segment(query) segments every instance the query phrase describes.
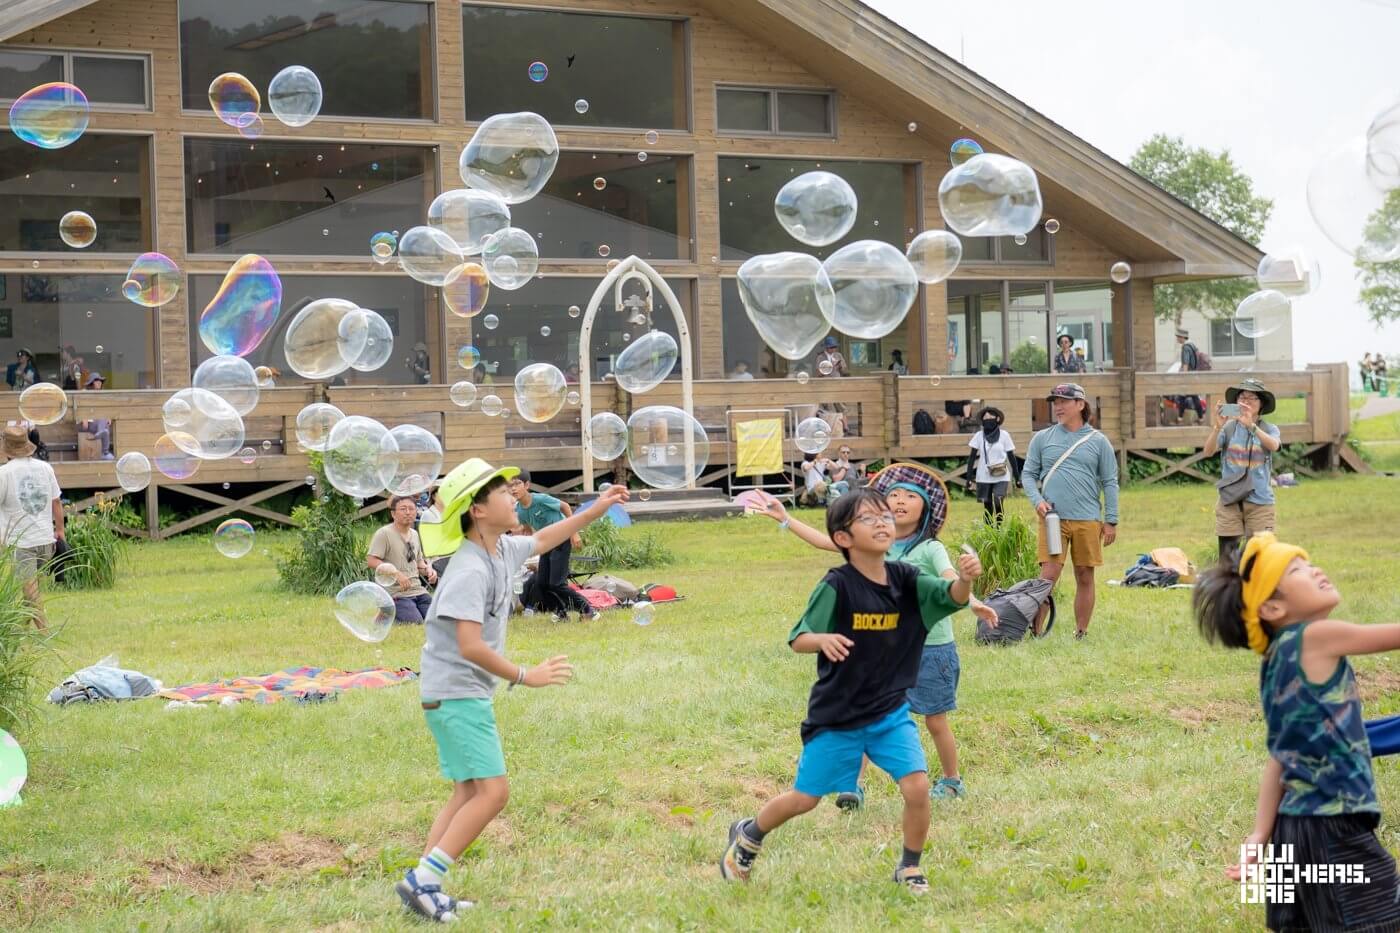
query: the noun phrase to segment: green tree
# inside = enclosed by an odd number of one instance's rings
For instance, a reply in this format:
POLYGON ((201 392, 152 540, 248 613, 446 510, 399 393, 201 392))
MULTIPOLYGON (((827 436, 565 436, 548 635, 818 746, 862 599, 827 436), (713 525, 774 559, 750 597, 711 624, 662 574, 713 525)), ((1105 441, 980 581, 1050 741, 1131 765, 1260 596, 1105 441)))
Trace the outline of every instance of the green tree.
MULTIPOLYGON (((1384 262, 1370 262, 1359 258, 1355 261, 1361 286, 1359 297, 1368 310, 1372 321, 1379 325, 1400 318, 1400 259, 1384 262)), ((1390 191, 1382 206, 1369 218, 1365 232, 1365 241, 1373 253, 1391 252, 1400 240, 1400 189, 1390 191)))
MULTIPOLYGON (((1252 181, 1232 160, 1227 149, 1216 153, 1200 147, 1189 147, 1181 137, 1156 134, 1143 143, 1131 159, 1129 167, 1185 203, 1248 242, 1257 244, 1272 211, 1273 200, 1255 195, 1252 181)), ((1154 291, 1154 304, 1158 316, 1179 321, 1183 311, 1193 310, 1216 315, 1231 314, 1241 300, 1257 288, 1252 278, 1229 278, 1206 281, 1157 285, 1154 291)))

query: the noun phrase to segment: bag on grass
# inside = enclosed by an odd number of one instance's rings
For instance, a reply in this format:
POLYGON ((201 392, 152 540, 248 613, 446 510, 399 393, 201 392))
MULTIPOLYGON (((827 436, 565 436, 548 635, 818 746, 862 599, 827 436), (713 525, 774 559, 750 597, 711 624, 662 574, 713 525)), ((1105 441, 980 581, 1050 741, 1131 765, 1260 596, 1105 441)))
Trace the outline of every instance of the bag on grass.
POLYGON ((1139 562, 1126 572, 1123 582, 1123 586, 1134 587, 1153 587, 1166 588, 1177 584, 1181 580, 1178 571, 1158 565, 1144 554, 1139 562))
POLYGON ((1055 605, 1052 593, 1054 582, 1038 578, 1033 578, 1016 583, 1009 588, 996 590, 982 601, 996 611, 999 623, 995 629, 978 619, 975 639, 978 644, 1009 644, 1021 641, 1025 637, 1041 607, 1048 602, 1049 611, 1043 635, 1049 633, 1055 621, 1055 605))
POLYGON ((640 592, 639 587, 621 578, 605 574, 596 574, 585 581, 583 587, 587 589, 599 590, 612 596, 616 601, 624 603, 630 602, 636 598, 640 592))

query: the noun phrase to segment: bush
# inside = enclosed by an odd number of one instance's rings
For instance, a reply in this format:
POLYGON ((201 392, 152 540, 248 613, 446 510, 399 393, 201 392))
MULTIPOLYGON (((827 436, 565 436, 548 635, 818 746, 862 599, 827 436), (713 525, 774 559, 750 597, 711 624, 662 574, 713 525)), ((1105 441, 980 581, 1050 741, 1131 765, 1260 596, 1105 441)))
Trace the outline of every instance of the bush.
POLYGON ((299 527, 296 545, 280 553, 277 568, 282 585, 291 591, 311 595, 333 595, 345 586, 366 576, 367 534, 355 522, 358 507, 354 500, 331 487, 326 481, 320 454, 313 453, 308 456, 325 494, 307 504, 294 507, 291 517, 299 527))
POLYGON ((109 498, 98 492, 94 507, 69 517, 65 520, 66 538, 69 550, 61 562, 62 569, 61 586, 68 589, 106 589, 114 586, 120 565, 125 556, 125 543, 115 527, 113 517, 121 502, 120 497, 109 498))
POLYGON ((675 562, 675 555, 663 544, 655 531, 625 533, 610 521, 602 519, 585 527, 581 533, 583 545, 581 555, 599 557, 601 567, 612 569, 630 569, 668 565, 675 562))
MULTIPOLYGON (((1007 587, 1023 580, 1040 576, 1040 570, 1037 558, 1037 531, 1022 516, 1007 512, 999 524, 977 522, 971 528, 965 541, 976 550, 983 568, 983 575, 975 582, 974 591, 980 598, 997 589, 1007 587)), ((949 545, 950 555, 956 560, 956 548, 949 545)))
POLYGON ((32 686, 35 678, 40 638, 33 626, 33 612, 23 598, 23 587, 16 571, 11 549, 0 547, 0 729, 12 732, 29 720, 34 711, 32 686))

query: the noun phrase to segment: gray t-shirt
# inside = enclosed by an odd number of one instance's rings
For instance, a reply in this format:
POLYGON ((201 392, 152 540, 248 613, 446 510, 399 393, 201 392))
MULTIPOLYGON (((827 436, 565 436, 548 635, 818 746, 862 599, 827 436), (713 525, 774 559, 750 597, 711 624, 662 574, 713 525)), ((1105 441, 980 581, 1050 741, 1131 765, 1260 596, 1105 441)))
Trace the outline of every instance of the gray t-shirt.
POLYGON ((457 641, 457 622, 462 621, 481 622, 483 641, 496 652, 503 653, 507 622, 513 599, 512 579, 534 551, 533 537, 503 535, 498 539, 496 555, 490 555, 474 541, 465 541, 450 560, 428 610, 425 626, 426 639, 421 656, 420 694, 423 701, 468 698, 492 698, 499 678, 462 657, 457 641))

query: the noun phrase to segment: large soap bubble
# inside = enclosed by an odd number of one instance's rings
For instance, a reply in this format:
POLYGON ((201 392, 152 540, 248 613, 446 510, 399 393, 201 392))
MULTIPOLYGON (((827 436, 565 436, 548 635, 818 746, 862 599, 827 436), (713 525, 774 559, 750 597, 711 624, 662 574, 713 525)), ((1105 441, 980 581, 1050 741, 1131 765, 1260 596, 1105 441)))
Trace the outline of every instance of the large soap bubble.
POLYGON ((333 487, 348 496, 361 499, 373 496, 385 488, 384 473, 391 475, 396 470, 397 444, 387 428, 379 422, 366 417, 352 415, 345 417, 335 425, 330 434, 323 460, 326 477, 333 487))
POLYGON ((960 263, 963 253, 962 241, 955 235, 944 230, 927 230, 915 237, 906 253, 906 257, 913 268, 918 279, 925 284, 935 284, 948 278, 960 263))
POLYGON ((845 180, 830 172, 812 171, 803 174, 786 183, 779 191, 774 202, 775 216, 789 234, 802 243, 813 246, 824 246, 835 242, 848 233, 856 220, 858 206, 855 192, 845 180))
POLYGON ((358 359, 368 338, 368 326, 347 325, 346 332, 342 333, 341 324, 344 319, 360 310, 354 303, 343 299, 327 298, 310 302, 293 317, 284 334, 284 354, 291 369, 309 380, 328 380, 348 368, 350 361, 358 359))
POLYGON ((831 441, 831 427, 825 420, 817 417, 811 417, 800 422, 795 429, 794 442, 799 449, 806 453, 818 453, 827 448, 831 441))
POLYGON ((295 433, 298 441, 306 450, 325 451, 332 430, 345 416, 339 408, 328 403, 312 403, 301 409, 296 418, 295 433))
MULTIPOLYGON (((240 416, 245 416, 253 411, 259 400, 259 390, 254 369, 246 360, 238 356, 225 355, 212 357, 201 363, 195 371, 192 382, 193 386, 211 392, 230 404, 240 416)), ((183 427, 176 423, 173 427, 183 427)))
POLYGON ((152 467, 148 458, 142 452, 132 451, 121 456, 115 463, 115 472, 117 481, 123 490, 134 493, 144 490, 150 484, 152 467))
POLYGON ((1400 99, 1378 113, 1367 130, 1366 138, 1368 169, 1374 176, 1400 181, 1400 99))
POLYGON ((820 261, 809 255, 792 252, 752 256, 739 268, 737 279, 741 299, 750 320, 762 340, 778 354, 790 360, 806 358, 830 329, 834 312, 834 295, 831 284, 820 261))
POLYGON ((14 101, 9 110, 9 124, 12 131, 22 141, 44 149, 64 148, 77 140, 87 128, 90 112, 88 99, 76 86, 62 81, 39 85, 24 93, 14 101))
POLYGON ((918 282, 913 268, 903 253, 890 244, 873 240, 860 240, 837 250, 823 264, 834 295, 833 327, 844 334, 865 339, 877 339, 891 332, 902 323, 918 294, 918 282))
POLYGON ((268 85, 268 101, 269 107, 278 120, 287 126, 298 127, 308 124, 317 116, 322 105, 322 86, 314 72, 304 66, 292 65, 284 68, 276 74, 268 85))
POLYGON ((67 212, 60 218, 59 227, 60 237, 65 244, 73 248, 81 249, 92 245, 97 235, 97 226, 95 220, 85 212, 76 210, 67 212))
POLYGON ((1257 271, 1257 279, 1260 289, 1273 290, 1290 297, 1304 296, 1319 287, 1321 274, 1320 266, 1316 259, 1300 247, 1293 247, 1270 253, 1260 261, 1257 271))
POLYGON ((939 185, 939 200, 942 216, 947 226, 963 236, 1012 236, 1026 234, 1037 226, 1042 212, 1042 198, 1035 173, 1024 163, 1003 155, 980 154, 951 169, 939 185))
POLYGON ((419 225, 406 230, 398 242, 398 251, 401 266, 410 277, 424 284, 436 286, 442 286, 448 283, 463 261, 463 254, 451 236, 438 228, 419 225))
POLYGON ((377 370, 386 364, 392 354, 394 344, 392 332, 387 322, 382 315, 372 310, 360 309, 354 314, 348 315, 342 320, 340 327, 343 338, 357 340, 358 336, 347 336, 350 331, 363 327, 366 332, 362 351, 349 365, 357 371, 370 372, 377 370))
POLYGON ((243 75, 233 72, 226 72, 215 77, 209 86, 208 95, 212 110, 221 121, 232 127, 240 129, 250 126, 258 116, 261 104, 260 96, 255 86, 243 75))
POLYGON ((180 289, 180 273, 177 265, 168 257, 158 252, 147 252, 138 256, 130 268, 122 286, 123 296, 134 303, 147 307, 159 307, 174 299, 180 289))
POLYGON ((627 447, 627 424, 614 412, 601 412, 591 417, 586 429, 585 442, 594 458, 603 461, 610 461, 620 457, 627 447))
POLYGON ((382 586, 370 581, 357 581, 345 587, 336 594, 334 613, 339 622, 356 637, 363 641, 373 643, 382 642, 392 629, 395 617, 395 607, 392 597, 382 586))
POLYGON ((495 194, 510 204, 522 203, 535 196, 546 184, 558 161, 559 147, 555 134, 548 122, 534 112, 498 113, 482 122, 460 155, 459 166, 462 179, 468 186, 495 194))
POLYGON ((564 375, 556 366, 546 363, 535 363, 520 369, 515 378, 515 407, 522 417, 533 423, 547 422, 561 410, 568 390, 564 375))
POLYGON ((193 387, 177 391, 172 398, 181 399, 189 406, 189 418, 183 425, 164 424, 168 436, 189 455, 205 460, 225 459, 238 452, 244 445, 245 430, 242 418, 234 406, 209 390, 193 387))
POLYGON ((682 488, 699 478, 708 463, 709 443, 705 430, 698 421, 680 409, 669 406, 648 406, 635 411, 627 422, 627 457, 631 469, 644 483, 655 488, 670 489, 682 488), (686 441, 687 431, 693 439, 693 460, 689 467, 686 463, 686 441))
POLYGON ((1233 319, 1235 329, 1243 336, 1253 339, 1265 336, 1278 330, 1290 321, 1291 302, 1287 296, 1275 290, 1262 290, 1248 296, 1240 302, 1236 309, 1233 319))
POLYGON ((449 283, 442 288, 442 295, 449 310, 458 316, 464 318, 473 318, 485 308, 490 292, 490 282, 485 268, 478 262, 470 261, 464 263, 449 283))
POLYGON ((675 367, 679 353, 676 341, 670 334, 657 330, 652 330, 629 344, 617 358, 613 370, 613 374, 618 385, 630 393, 646 393, 667 378, 675 367))
POLYGON ((189 402, 183 397, 172 396, 164 403, 162 411, 164 424, 168 428, 182 428, 188 425, 191 415, 191 408, 189 402))
POLYGON ((241 518, 232 518, 223 522, 216 528, 213 538, 215 549, 222 555, 231 559, 239 559, 251 551, 255 542, 255 532, 250 523, 241 518))
POLYGON ((191 435, 178 431, 173 431, 162 435, 155 443, 153 449, 153 461, 157 470, 170 479, 181 480, 191 478, 198 470, 201 460, 187 452, 187 448, 198 443, 191 435))
POLYGON ((1309 209, 1319 228, 1335 245, 1362 262, 1376 263, 1389 262, 1400 257, 1400 193, 1400 178, 1375 169, 1371 164, 1370 150, 1366 140, 1359 138, 1345 144, 1319 161, 1308 176, 1307 195, 1309 209))
POLYGON ((507 290, 515 290, 529 282, 538 271, 539 263, 538 248, 534 237, 521 228, 507 227, 489 237, 482 248, 481 257, 491 284, 507 290))
POLYGON ((381 445, 380 478, 385 489, 392 495, 416 495, 428 489, 436 480, 441 470, 444 455, 442 447, 436 436, 418 425, 406 424, 391 428, 381 445))
POLYGON ((271 262, 255 254, 247 254, 236 261, 225 276, 218 291, 200 315, 198 329, 201 340, 210 351, 219 355, 245 356, 256 350, 277 322, 281 310, 282 284, 271 262))
POLYGON ((511 225, 511 210, 504 200, 489 191, 470 188, 446 191, 436 197, 430 204, 427 215, 427 225, 440 229, 451 237, 465 255, 478 254, 489 237, 511 225))
POLYGON ((40 382, 29 386, 21 392, 18 401, 18 411, 24 419, 37 426, 53 424, 62 419, 68 410, 68 401, 65 391, 57 384, 46 382, 40 382))

